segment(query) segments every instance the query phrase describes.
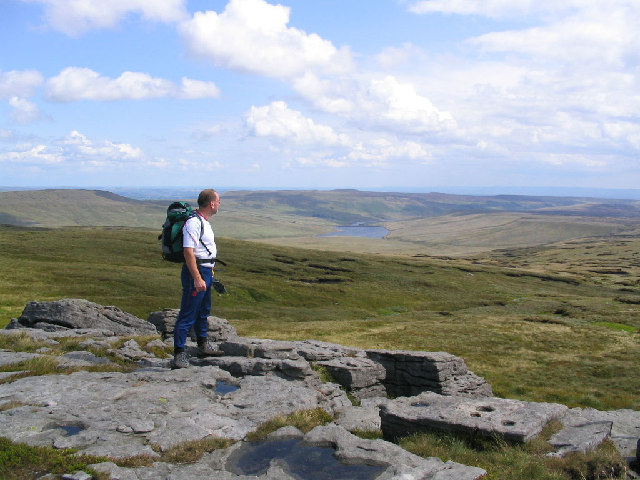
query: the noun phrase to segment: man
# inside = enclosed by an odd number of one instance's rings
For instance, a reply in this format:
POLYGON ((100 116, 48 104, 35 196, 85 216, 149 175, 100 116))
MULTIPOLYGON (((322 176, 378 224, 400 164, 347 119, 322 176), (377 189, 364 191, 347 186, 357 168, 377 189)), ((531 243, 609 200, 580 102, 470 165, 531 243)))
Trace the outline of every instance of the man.
POLYGON ((211 287, 217 251, 214 234, 209 220, 218 210, 220 203, 220 197, 214 189, 206 189, 201 192, 198 198, 198 207, 195 215, 186 221, 183 228, 183 250, 185 262, 182 268, 181 277, 183 291, 180 310, 174 328, 174 368, 184 368, 189 366, 189 357, 185 349, 185 345, 188 333, 193 325, 197 338, 199 355, 213 355, 218 352, 209 342, 207 336, 208 324, 207 320, 211 307, 211 287))

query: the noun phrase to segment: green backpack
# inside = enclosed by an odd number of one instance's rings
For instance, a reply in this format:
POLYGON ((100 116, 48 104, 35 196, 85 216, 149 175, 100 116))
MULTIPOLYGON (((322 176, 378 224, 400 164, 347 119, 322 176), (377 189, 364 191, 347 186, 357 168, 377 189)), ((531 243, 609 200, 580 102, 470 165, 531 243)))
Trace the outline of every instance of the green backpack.
MULTIPOLYGON (((186 221, 197 214, 188 202, 182 201, 177 201, 170 204, 167 210, 167 214, 166 219, 162 227, 162 231, 158 238, 161 242, 162 246, 162 256, 165 260, 176 263, 182 263, 185 261, 183 253, 183 228, 186 221)), ((202 224, 201 237, 204 229, 202 224)))

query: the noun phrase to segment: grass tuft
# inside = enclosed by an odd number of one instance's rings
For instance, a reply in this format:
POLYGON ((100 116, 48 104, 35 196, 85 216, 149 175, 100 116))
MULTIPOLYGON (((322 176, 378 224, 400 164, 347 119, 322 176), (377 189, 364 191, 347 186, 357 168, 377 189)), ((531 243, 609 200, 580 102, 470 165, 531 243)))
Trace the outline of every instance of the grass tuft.
POLYGON ((0 438, 0 477, 4 480, 19 480, 39 478, 43 473, 62 474, 83 470, 97 478, 101 478, 98 473, 89 468, 87 465, 107 461, 107 458, 80 454, 71 449, 55 449, 51 447, 35 447, 19 443, 14 443, 5 438, 0 438))
POLYGON ((315 408, 317 409, 297 411, 290 414, 276 417, 264 423, 255 431, 248 434, 246 438, 250 441, 257 441, 266 438, 270 433, 274 432, 283 427, 288 426, 293 426, 305 433, 320 425, 324 425, 334 420, 325 410, 319 408, 315 408))

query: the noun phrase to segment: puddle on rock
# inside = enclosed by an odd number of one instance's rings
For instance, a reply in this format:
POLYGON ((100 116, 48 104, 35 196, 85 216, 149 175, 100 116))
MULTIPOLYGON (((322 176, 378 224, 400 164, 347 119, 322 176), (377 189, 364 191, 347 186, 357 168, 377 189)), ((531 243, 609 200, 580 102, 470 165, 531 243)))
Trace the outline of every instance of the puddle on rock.
POLYGON ((73 436, 78 434, 85 429, 84 428, 84 427, 76 425, 60 425, 57 427, 65 432, 65 436, 73 436))
POLYGON ((239 387, 231 384, 229 384, 223 381, 218 381, 216 382, 215 391, 216 393, 222 395, 235 391, 239 389, 239 387))
POLYGON ((386 467, 361 464, 355 464, 347 465, 339 462, 334 455, 335 449, 328 447, 321 447, 309 445, 298 438, 279 440, 269 440, 247 443, 231 456, 228 469, 238 475, 254 475, 259 476, 267 471, 272 460, 278 459, 283 461, 287 473, 299 480, 372 480, 376 478, 384 471, 386 467))

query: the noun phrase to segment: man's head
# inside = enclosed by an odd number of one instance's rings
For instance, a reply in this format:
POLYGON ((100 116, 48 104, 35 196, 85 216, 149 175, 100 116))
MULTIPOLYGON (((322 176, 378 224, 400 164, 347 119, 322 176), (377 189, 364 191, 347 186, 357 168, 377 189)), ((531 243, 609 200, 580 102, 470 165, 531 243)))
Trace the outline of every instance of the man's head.
POLYGON ((205 211, 210 212, 211 215, 217 213, 220 202, 219 194, 215 190, 211 189, 204 189, 199 195, 198 199, 198 203, 199 209, 205 211))

